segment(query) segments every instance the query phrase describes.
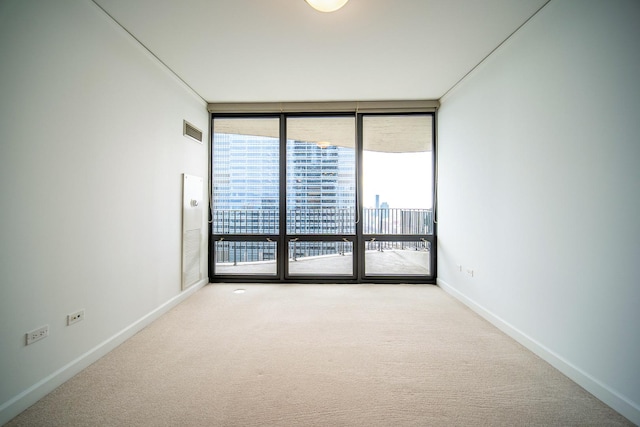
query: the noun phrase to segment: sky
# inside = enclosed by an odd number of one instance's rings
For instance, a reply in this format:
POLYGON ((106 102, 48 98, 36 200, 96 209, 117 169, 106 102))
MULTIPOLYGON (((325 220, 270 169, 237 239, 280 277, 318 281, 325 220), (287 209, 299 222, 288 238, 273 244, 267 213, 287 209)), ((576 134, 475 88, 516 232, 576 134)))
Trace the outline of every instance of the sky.
POLYGON ((387 202, 390 208, 432 208, 432 161, 430 152, 414 153, 390 153, 366 151, 363 154, 363 197, 364 207, 369 208, 375 207, 375 195, 380 194, 380 203, 387 202))

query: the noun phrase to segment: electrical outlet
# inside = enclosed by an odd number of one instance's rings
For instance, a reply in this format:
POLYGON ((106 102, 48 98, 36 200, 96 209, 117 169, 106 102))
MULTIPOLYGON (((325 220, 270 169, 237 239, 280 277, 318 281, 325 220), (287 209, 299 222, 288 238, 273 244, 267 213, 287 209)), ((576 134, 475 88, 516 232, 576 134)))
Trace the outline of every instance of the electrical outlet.
POLYGON ((49 332, 49 327, 48 325, 44 325, 44 326, 26 333, 26 345, 29 345, 48 336, 49 332))
POLYGON ((68 326, 78 322, 84 320, 85 314, 84 309, 83 309, 68 315, 67 318, 67 324, 68 326))
POLYGON ((474 277, 475 272, 474 271, 473 269, 468 269, 466 270, 468 275, 472 277, 474 277))
POLYGON ((456 267, 460 273, 461 272, 463 271, 463 266, 460 264, 456 264, 456 267))

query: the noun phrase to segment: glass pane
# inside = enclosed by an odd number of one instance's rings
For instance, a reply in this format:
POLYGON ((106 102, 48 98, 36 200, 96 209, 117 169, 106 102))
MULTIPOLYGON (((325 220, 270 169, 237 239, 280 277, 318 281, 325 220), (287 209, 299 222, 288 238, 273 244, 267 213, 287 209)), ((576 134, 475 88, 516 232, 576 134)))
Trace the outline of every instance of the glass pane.
POLYGON ((279 118, 215 118, 213 124, 213 208, 212 229, 214 234, 277 234, 279 230, 279 118))
POLYGON ((289 243, 289 275, 320 275, 329 276, 334 275, 349 276, 353 275, 353 242, 332 242, 322 241, 305 242, 293 241, 289 243))
POLYGON ((216 275, 277 275, 277 242, 261 242, 257 241, 241 242, 216 241, 214 246, 215 254, 215 265, 214 270, 216 275))
POLYGON ((291 118, 287 120, 287 234, 355 234, 355 228, 355 117, 306 117, 304 118, 291 118))
POLYGON ((389 242, 367 241, 365 244, 365 275, 430 275, 431 246, 430 242, 420 241, 389 242))
POLYGON ((377 115, 363 117, 363 206, 363 230, 365 234, 433 234, 433 202, 432 115, 377 115))

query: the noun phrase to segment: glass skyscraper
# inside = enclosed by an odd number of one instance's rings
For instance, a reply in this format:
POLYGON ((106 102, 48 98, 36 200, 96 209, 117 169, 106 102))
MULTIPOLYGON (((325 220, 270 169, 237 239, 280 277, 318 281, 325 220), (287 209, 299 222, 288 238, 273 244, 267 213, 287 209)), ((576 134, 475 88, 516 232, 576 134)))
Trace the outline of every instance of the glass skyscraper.
MULTIPOLYGON (((213 234, 279 234, 279 138, 221 133, 215 133, 213 147, 213 234)), ((287 168, 286 178, 287 232, 291 234, 353 234, 355 230, 355 149, 333 146, 323 146, 314 142, 288 140, 286 156, 287 168)), ((257 242, 247 242, 239 256, 229 252, 226 256, 228 262, 248 262, 275 259, 275 247, 257 242)), ((292 257, 327 253, 326 245, 307 245, 303 252, 291 254, 292 257)))

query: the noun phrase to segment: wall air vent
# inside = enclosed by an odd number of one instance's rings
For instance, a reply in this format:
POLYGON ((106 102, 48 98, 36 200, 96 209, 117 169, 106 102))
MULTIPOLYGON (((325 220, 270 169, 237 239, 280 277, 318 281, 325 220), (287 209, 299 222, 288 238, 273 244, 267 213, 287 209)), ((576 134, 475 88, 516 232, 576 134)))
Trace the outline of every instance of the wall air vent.
POLYGON ((184 135, 202 144, 203 140, 203 132, 185 120, 183 122, 183 135, 184 135))

